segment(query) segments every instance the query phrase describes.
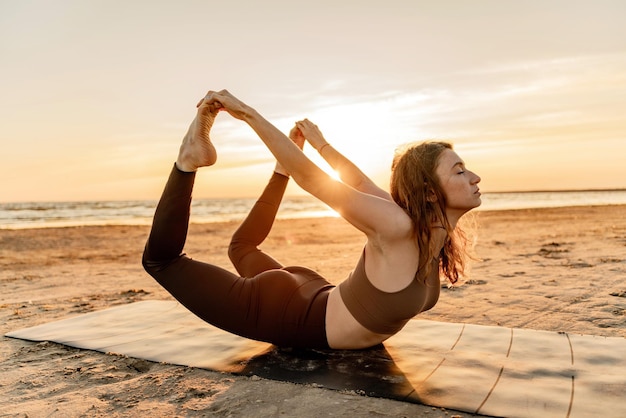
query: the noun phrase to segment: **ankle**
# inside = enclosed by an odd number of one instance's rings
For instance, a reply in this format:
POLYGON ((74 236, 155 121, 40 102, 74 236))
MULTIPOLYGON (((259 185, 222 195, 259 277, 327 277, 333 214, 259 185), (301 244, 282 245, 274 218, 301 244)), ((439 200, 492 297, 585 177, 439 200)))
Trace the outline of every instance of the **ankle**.
POLYGON ((274 172, 283 176, 288 177, 290 176, 286 169, 279 163, 277 162, 274 169, 274 172))
POLYGON ((176 166, 180 171, 187 172, 196 172, 199 167, 194 151, 196 151, 189 146, 189 144, 186 137, 181 145, 178 156, 176 160, 176 166))
POLYGON ((189 173, 198 171, 196 170, 199 168, 189 163, 183 162, 180 158, 176 160, 175 165, 178 170, 183 172, 187 172, 189 173))

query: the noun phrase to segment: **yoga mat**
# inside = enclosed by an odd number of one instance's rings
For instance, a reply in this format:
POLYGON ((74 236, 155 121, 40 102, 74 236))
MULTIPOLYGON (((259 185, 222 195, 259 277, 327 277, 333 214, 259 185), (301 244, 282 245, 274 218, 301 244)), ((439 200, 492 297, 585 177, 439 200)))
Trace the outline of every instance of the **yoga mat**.
POLYGON ((383 397, 493 416, 518 417, 626 417, 626 339, 476 325, 417 320, 410 321, 402 331, 379 346, 365 350, 312 350, 280 348, 238 337, 206 324, 177 303, 170 301, 143 301, 11 332, 5 336, 35 341, 51 341, 79 348, 115 353, 143 359, 292 382, 309 384, 371 396, 383 397))

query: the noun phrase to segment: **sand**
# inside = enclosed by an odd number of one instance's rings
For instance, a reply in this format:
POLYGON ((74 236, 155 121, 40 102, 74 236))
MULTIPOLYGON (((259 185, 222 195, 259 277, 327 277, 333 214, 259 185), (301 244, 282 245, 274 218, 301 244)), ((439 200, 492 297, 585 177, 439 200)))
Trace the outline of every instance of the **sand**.
MULTIPOLYGON (((626 337, 626 206, 600 206, 476 213, 476 255, 482 259, 474 262, 466 285, 444 290, 436 308, 419 316, 424 319, 547 330, 596 335, 626 337)), ((279 416, 318 417, 322 416, 465 417, 471 414, 384 399, 371 398, 314 387, 220 373, 74 349, 51 343, 35 343, 3 337, 0 346, 0 416, 40 417, 93 416, 97 417, 134 416, 279 416)), ((149 228, 142 226, 104 226, 15 230, 0 230, 0 332, 6 332, 113 306, 147 299, 171 299, 142 269, 139 257, 149 228)), ((339 218, 279 220, 263 248, 285 264, 307 265, 337 284, 355 265, 364 244, 364 237, 339 218)), ((192 257, 230 267, 225 248, 237 223, 191 224, 186 252, 192 257)))

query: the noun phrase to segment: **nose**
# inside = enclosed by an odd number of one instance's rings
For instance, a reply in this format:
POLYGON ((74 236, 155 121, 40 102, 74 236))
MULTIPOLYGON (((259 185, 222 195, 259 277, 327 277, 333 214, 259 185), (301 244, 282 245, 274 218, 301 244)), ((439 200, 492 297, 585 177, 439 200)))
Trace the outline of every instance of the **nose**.
POLYGON ((481 181, 481 177, 476 174, 477 173, 471 172, 472 176, 471 184, 477 184, 481 181))

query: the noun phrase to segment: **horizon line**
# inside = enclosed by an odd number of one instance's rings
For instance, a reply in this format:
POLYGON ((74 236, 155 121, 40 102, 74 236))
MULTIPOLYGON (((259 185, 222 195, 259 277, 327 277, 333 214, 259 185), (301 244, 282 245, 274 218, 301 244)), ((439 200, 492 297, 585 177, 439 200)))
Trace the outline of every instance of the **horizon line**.
MULTIPOLYGON (((481 194, 515 194, 538 193, 556 193, 579 192, 626 192, 626 187, 624 188, 600 188, 578 189, 545 189, 527 190, 485 191, 481 194)), ((159 198, 148 198, 146 199, 101 199, 79 200, 36 200, 14 201, 0 201, 0 205, 11 204, 56 203, 70 203, 93 202, 121 202, 144 201, 157 201, 159 198)), ((238 197, 198 197, 194 200, 220 199, 221 200, 248 199, 253 199, 259 196, 240 196, 238 197)), ((305 193, 303 194, 288 194, 284 197, 314 197, 305 193)))

